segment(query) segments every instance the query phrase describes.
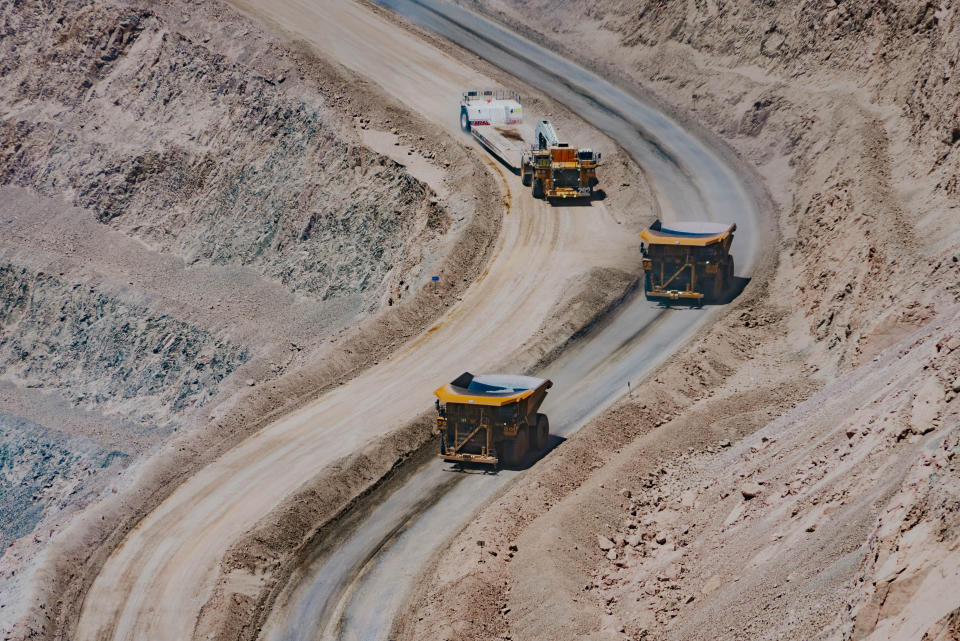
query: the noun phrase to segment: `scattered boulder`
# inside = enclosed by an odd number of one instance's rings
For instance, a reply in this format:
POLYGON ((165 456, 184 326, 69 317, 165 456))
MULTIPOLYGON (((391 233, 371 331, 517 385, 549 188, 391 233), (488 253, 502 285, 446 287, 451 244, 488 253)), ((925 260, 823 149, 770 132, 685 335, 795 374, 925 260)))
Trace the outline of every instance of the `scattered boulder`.
POLYGON ((709 594, 718 588, 722 585, 722 581, 719 575, 715 574, 708 579, 705 583, 701 589, 703 594, 709 594))
POLYGON ((598 535, 597 539, 599 548, 603 551, 608 551, 615 547, 615 544, 608 538, 601 535, 598 535))
POLYGON ((745 500, 749 500, 757 496, 763 491, 759 484, 751 482, 743 484, 740 488, 740 492, 745 500))
POLYGON ((683 571, 682 566, 675 564, 671 564, 658 573, 656 578, 661 581, 667 581, 672 582, 678 580, 683 571))

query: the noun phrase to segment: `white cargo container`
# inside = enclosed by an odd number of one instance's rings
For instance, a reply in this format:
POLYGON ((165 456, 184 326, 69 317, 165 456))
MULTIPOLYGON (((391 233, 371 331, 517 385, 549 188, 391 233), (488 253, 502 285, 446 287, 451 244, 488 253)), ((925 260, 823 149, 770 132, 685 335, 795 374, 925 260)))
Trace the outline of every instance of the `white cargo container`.
POLYGON ((523 152, 533 139, 533 129, 523 122, 523 113, 519 95, 502 89, 492 90, 471 90, 463 93, 461 102, 460 119, 461 128, 468 132, 493 154, 515 171, 520 171, 523 152))

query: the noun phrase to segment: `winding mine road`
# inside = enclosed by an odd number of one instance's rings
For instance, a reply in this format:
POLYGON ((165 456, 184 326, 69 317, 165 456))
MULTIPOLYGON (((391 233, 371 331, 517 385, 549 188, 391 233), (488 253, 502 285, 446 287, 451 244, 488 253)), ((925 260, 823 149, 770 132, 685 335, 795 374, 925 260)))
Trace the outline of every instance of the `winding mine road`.
MULTIPOLYGON (((512 211, 505 217, 489 269, 436 325, 377 366, 263 430, 197 473, 141 522, 110 557, 85 599, 75 639, 140 639, 181 641, 192 637, 200 609, 213 592, 219 561, 230 544, 322 468, 408 421, 428 407, 436 382, 451 379, 466 368, 488 372, 534 334, 570 280, 597 266, 637 269, 637 243, 603 206, 551 208, 528 197, 517 178, 507 174, 504 187, 514 193, 512 211)), ((332 550, 320 550, 282 597, 263 635, 270 639, 317 638, 386 639, 424 560, 469 519, 474 505, 501 490, 514 473, 491 476, 449 474, 441 464, 429 465, 389 496, 332 550)), ((667 117, 596 76, 479 17, 444 4, 389 1, 387 6, 455 41, 555 97, 614 138, 641 163, 658 196, 663 216, 704 217, 738 222, 739 231, 735 245, 739 276, 751 273, 761 243, 757 207, 734 171, 706 146, 667 117), (560 85, 552 75, 559 72, 567 79, 560 85)), ((233 0, 235 5, 312 44, 321 55, 378 84, 412 109, 454 131, 458 99, 463 88, 496 84, 371 10, 345 0, 233 0)), ((566 353, 545 372, 557 384, 545 407, 557 434, 568 435, 626 391, 624 383, 649 371, 722 310, 662 310, 636 297, 609 323, 566 353)))
MULTIPOLYGON (((392 638, 394 625, 424 567, 488 499, 500 492, 519 472, 503 471, 495 476, 458 474, 439 462, 425 467, 365 514, 349 519, 336 539, 314 551, 313 557, 300 569, 276 603, 261 637, 270 641, 330 639, 367 640, 392 638)), ((618 141, 644 167, 665 217, 705 218, 738 222, 736 253, 740 276, 751 273, 761 238, 757 207, 734 172, 708 148, 663 114, 585 70, 469 11, 437 0, 377 0, 381 4, 490 61, 563 103, 618 141)), ((566 438, 626 391, 626 380, 636 380, 651 370, 721 310, 664 310, 636 296, 607 326, 566 353, 539 374, 555 381, 555 391, 544 407, 551 417, 554 433, 566 438)))

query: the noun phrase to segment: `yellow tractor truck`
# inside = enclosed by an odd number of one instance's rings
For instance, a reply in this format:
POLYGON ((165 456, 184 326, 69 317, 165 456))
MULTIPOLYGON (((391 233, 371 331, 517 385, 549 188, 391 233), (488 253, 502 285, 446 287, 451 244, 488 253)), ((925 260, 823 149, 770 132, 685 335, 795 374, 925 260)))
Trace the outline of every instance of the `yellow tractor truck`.
POLYGON ((734 259, 730 252, 736 225, 707 222, 685 222, 663 223, 657 220, 641 233, 642 245, 645 295, 648 300, 665 301, 686 301, 698 306, 706 302, 721 302, 731 290, 734 280, 734 259))
POLYGON ((523 153, 521 160, 521 178, 524 185, 532 188, 532 195, 536 198, 554 199, 585 198, 592 198, 594 188, 598 183, 597 168, 601 160, 601 154, 588 149, 580 149, 571 147, 566 143, 560 141, 552 124, 547 120, 540 120, 534 132, 535 144, 523 153))
POLYGON ((528 376, 500 374, 475 375, 465 372, 451 382, 435 390, 438 416, 436 426, 441 438, 440 457, 447 461, 514 467, 523 465, 537 455, 546 451, 549 438, 549 423, 546 415, 537 412, 552 384, 550 380, 528 376))

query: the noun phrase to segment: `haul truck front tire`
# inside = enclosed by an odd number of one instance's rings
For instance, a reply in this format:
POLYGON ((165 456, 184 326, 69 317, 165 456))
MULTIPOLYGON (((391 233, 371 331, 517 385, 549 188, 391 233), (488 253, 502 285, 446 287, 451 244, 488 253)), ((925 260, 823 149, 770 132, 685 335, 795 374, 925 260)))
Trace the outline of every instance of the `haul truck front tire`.
POLYGON ((544 198, 544 193, 545 195, 543 180, 538 178, 533 179, 532 193, 533 197, 539 199, 544 198))

